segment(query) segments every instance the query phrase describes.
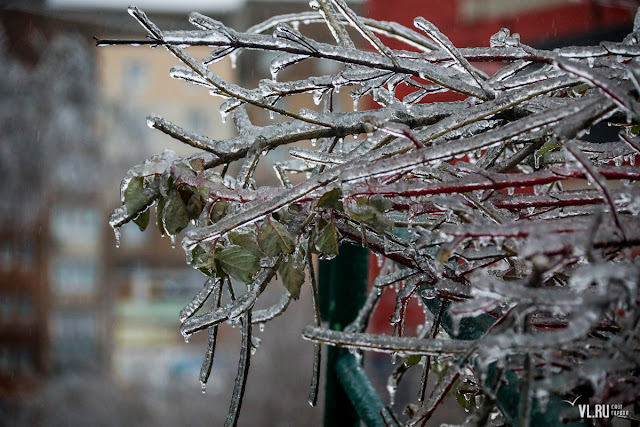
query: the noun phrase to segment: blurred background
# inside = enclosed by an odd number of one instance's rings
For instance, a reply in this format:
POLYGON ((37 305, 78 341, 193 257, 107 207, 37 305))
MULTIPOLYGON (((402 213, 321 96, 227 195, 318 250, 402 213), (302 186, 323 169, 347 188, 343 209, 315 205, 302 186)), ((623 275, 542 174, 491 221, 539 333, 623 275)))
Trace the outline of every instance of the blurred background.
MULTIPOLYGON (((193 151, 146 126, 146 116, 155 112, 179 125, 218 140, 233 136, 236 128, 219 120, 220 99, 210 97, 205 89, 170 79, 168 71, 178 62, 164 50, 128 46, 96 48, 92 38, 145 38, 144 32, 126 12, 130 0, 20 0, 0 3, 0 425, 14 426, 97 425, 223 425, 237 368, 239 333, 226 325, 220 329, 218 349, 207 393, 203 396, 197 379, 207 337, 197 335, 186 345, 179 332, 178 313, 203 284, 203 275, 187 266, 180 244, 175 248, 152 227, 142 234, 134 224, 125 226, 120 249, 116 249, 114 236, 107 224, 108 213, 119 205, 119 183, 126 170, 168 147, 185 156, 193 151)), ((459 47, 488 45, 489 37, 503 26, 521 34, 522 43, 545 48, 622 40, 629 31, 639 2, 628 0, 453 0, 446 2, 421 0, 357 0, 349 3, 361 15, 411 26, 414 16, 424 16, 436 24, 459 47)), ((316 409, 307 404, 313 346, 300 338, 300 330, 312 321, 309 291, 305 285, 301 299, 258 334, 262 341, 252 364, 240 425, 264 426, 322 425, 322 394, 316 409)), ((309 10, 306 0, 140 0, 136 3, 163 29, 188 29, 187 12, 197 10, 241 31, 274 15, 309 10)), ((268 76, 272 54, 256 52, 242 55, 236 69, 225 59, 211 69, 225 79, 251 88, 268 76)), ((280 79, 336 73, 338 64, 305 61, 280 79)), ((366 365, 382 397, 390 367, 387 359, 373 355, 366 365)), ((256 179, 266 186, 277 184, 270 163, 288 158, 286 150, 279 150, 263 163, 256 179)), ((370 327, 375 332, 384 331, 395 300, 388 294, 370 327)), ((302 96, 281 106, 292 111, 313 106, 311 98, 302 96)), ((316 39, 330 41, 328 32, 321 25, 300 29, 316 39)), ((261 300, 264 305, 278 300, 283 289, 277 284, 261 300)), ((348 110, 353 103, 345 90, 336 101, 337 108, 348 110)), ((431 423, 463 421, 464 413, 442 415, 431 423)), ((189 49, 197 59, 208 56, 207 48, 189 49)), ((268 119, 250 110, 255 124, 265 124, 268 119)), ((421 310, 414 310, 413 325, 423 322, 421 310)))

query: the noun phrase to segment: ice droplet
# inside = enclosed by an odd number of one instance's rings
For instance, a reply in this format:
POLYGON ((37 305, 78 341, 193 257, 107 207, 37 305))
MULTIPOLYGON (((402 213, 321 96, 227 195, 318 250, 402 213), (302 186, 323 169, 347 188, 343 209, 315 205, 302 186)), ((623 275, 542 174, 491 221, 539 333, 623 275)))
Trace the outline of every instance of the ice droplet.
POLYGON ((259 346, 260 346, 261 340, 259 337, 253 336, 251 338, 251 353, 252 357, 256 352, 259 346))
POLYGON ((314 100, 315 105, 320 105, 321 100, 324 93, 322 90, 316 90, 312 92, 313 102, 314 100))
POLYGON ((397 384, 396 386, 395 382, 389 381, 387 384, 387 391, 389 395, 389 406, 393 406, 395 402, 395 397, 397 389, 397 384))
POLYGON ((113 227, 115 238, 115 244, 116 248, 119 248, 120 246, 121 235, 121 231, 120 227, 113 227))
POLYGON ((206 392, 206 383, 202 381, 200 381, 201 386, 201 390, 204 395, 206 392))
POLYGON ((171 235, 170 237, 171 241, 171 245, 175 250, 176 244, 176 235, 171 235))

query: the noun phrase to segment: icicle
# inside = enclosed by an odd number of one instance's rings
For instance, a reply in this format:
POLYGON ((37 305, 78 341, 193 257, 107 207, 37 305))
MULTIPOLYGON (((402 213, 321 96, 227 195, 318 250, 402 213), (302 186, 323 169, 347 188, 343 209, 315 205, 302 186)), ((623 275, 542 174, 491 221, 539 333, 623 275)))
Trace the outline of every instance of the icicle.
POLYGON ((236 50, 229 55, 231 63, 231 68, 235 70, 237 67, 237 63, 238 53, 236 50))
POLYGON ((254 356, 261 343, 261 339, 259 337, 253 336, 251 338, 251 355, 254 356))
POLYGON ((382 268, 385 258, 382 254, 376 252, 375 254, 376 258, 376 263, 378 268, 382 268))
POLYGON ((176 235, 170 235, 171 244, 172 248, 174 248, 175 250, 176 244, 176 235))
POLYGON ((113 227, 114 234, 115 238, 115 244, 116 248, 119 248, 120 246, 121 234, 121 228, 119 227, 113 227))
MULTIPOLYGON (((201 366, 199 377, 203 388, 203 393, 211 372, 216 347, 218 326, 214 325, 208 329, 208 338, 205 356, 201 366)), ((217 309, 219 307, 222 294, 222 281, 216 281, 217 288, 213 292, 212 311, 217 309)))
POLYGON ((240 410, 245 390, 250 363, 252 342, 251 337, 251 311, 249 310, 242 316, 242 343, 237 375, 235 381, 233 393, 229 410, 225 423, 225 427, 233 427, 237 425, 240 410))
POLYGON ((390 376, 388 380, 386 388, 389 395, 389 406, 393 406, 395 402, 395 397, 397 389, 397 382, 390 376))
POLYGON ((320 105, 324 92, 323 90, 314 90, 312 93, 313 100, 315 105, 320 105))
POLYGON ((214 279, 208 279, 205 283, 204 287, 199 291, 189 304, 182 309, 179 315, 179 319, 182 324, 187 318, 192 316, 202 305, 209 296, 218 282, 214 279))

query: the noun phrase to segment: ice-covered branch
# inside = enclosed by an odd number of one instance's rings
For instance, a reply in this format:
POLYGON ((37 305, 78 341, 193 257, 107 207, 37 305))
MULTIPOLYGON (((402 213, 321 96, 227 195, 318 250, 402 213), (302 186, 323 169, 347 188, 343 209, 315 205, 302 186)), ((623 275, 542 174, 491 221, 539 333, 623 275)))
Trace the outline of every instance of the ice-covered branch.
POLYGON ((635 162, 640 153, 640 85, 638 27, 622 42, 549 50, 533 49, 505 28, 490 38, 490 47, 458 47, 426 17, 414 21, 420 31, 356 16, 343 0, 312 0, 315 11, 274 17, 243 32, 196 12, 188 20, 197 30, 162 31, 136 7, 129 11, 148 34, 148 40, 98 40, 98 45, 135 44, 164 47, 183 63, 169 74, 226 99, 220 110, 223 118, 231 113, 238 135, 221 141, 192 132, 156 115, 148 116, 148 126, 200 151, 186 159, 168 151, 129 170, 120 188, 122 204, 109 219, 116 232, 130 220, 146 229, 153 205, 159 231, 174 238, 182 232, 187 262, 209 278, 179 315, 183 336, 209 329, 209 337, 200 376, 204 385, 211 371, 218 329, 222 323, 243 324, 241 356, 227 426, 237 423, 251 355, 251 324, 262 324, 283 314, 305 285, 307 274, 311 280, 314 326, 305 327, 302 337, 315 343, 309 403, 317 401, 322 344, 402 355, 405 359, 388 381, 394 391, 401 377, 420 370, 409 368, 422 362, 419 407, 410 404, 405 422, 413 426, 427 421, 451 391, 472 412, 476 396, 483 395, 484 402, 472 420, 487 420, 495 403, 507 422, 527 425, 544 405, 557 406, 569 396, 583 395, 592 403, 609 403, 613 395, 632 400, 638 386, 639 277, 636 249, 640 244, 640 169, 635 162), (334 258, 346 242, 366 247, 380 259, 381 271, 354 321, 342 332, 321 328, 314 258, 334 258), (275 53, 269 77, 250 87, 222 79, 208 65, 229 56, 233 59, 248 49, 275 53), (309 58, 343 64, 343 69, 323 75, 300 75, 278 82, 278 73, 309 58), (366 326, 380 313, 385 289, 397 290, 390 322, 396 336, 366 333, 366 326), (264 185, 256 174, 268 154, 286 145, 285 157, 272 164, 281 186, 264 185), (286 289, 277 303, 257 311, 256 303, 276 274, 286 289), (423 308, 425 323, 413 337, 405 326, 415 299, 423 308), (292 111, 280 107, 303 94, 322 107, 292 111), (258 126, 251 115, 254 108, 281 115, 279 122, 258 126), (211 55, 200 63, 185 51, 188 46, 211 46, 211 55), (329 38, 309 37, 306 25, 325 22, 329 38), (354 102, 353 112, 339 109, 338 92, 347 89, 354 102), (378 35, 394 38, 419 51, 391 49, 378 35), (349 26, 374 48, 364 51, 349 37, 349 26), (464 100, 438 103, 434 94, 453 91, 464 100), (477 62, 493 63, 498 70, 489 77, 474 67, 477 62), (600 138, 598 129, 615 126, 617 133, 600 138), (441 377, 432 391, 428 385, 430 371, 441 377), (522 393, 507 406, 504 396, 522 393), (232 281, 247 284, 241 293, 232 281), (515 416, 509 405, 519 408, 515 416))

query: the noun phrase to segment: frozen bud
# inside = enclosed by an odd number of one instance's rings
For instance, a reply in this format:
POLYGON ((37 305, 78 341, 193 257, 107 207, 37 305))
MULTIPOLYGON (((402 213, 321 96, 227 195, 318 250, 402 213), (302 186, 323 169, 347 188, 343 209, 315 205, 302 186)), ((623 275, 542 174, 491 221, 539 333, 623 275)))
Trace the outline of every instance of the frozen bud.
POLYGON ((519 46, 520 42, 520 36, 517 32, 511 35, 510 30, 506 28, 502 28, 499 32, 490 37, 490 46, 494 48, 497 47, 505 47, 509 46, 512 47, 519 46))
POLYGON ((375 131, 379 126, 380 128, 380 123, 378 119, 376 117, 372 116, 364 116, 362 120, 363 122, 364 131, 367 133, 371 133, 375 131))
POLYGON ((368 134, 373 133, 375 129, 375 126, 369 122, 364 122, 363 124, 364 132, 368 134))

